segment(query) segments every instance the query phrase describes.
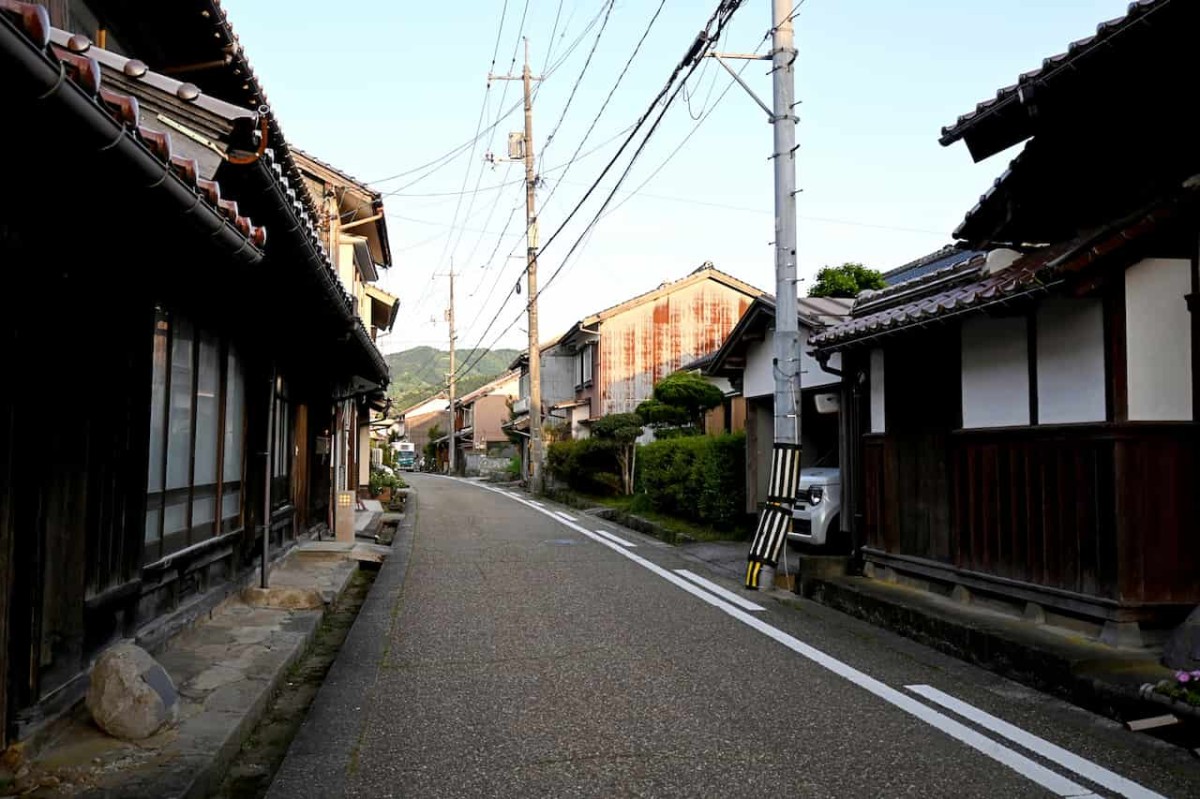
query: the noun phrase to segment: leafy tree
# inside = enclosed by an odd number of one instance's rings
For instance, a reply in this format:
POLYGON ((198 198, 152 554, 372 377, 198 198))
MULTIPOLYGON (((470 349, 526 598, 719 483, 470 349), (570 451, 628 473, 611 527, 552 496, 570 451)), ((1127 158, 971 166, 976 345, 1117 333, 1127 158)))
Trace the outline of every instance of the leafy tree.
POLYGON ((859 263, 848 262, 836 267, 827 266, 819 270, 816 281, 809 290, 809 297, 827 297, 854 298, 863 290, 876 290, 884 288, 885 284, 880 272, 866 267, 859 263))
POLYGON ((693 372, 679 371, 665 377, 655 385, 652 398, 638 405, 637 412, 644 422, 657 430, 691 428, 698 432, 702 430, 704 413, 722 403, 725 397, 720 390, 700 375, 693 372))
POLYGON ((426 468, 431 471, 436 471, 438 445, 434 442, 444 434, 439 424, 434 423, 428 430, 428 442, 424 448, 424 453, 426 468))
POLYGON ((623 492, 627 495, 633 494, 634 463, 636 448, 636 441, 642 434, 644 429, 641 417, 635 413, 624 413, 605 416, 592 423, 591 432, 594 438, 611 443, 619 466, 623 492))

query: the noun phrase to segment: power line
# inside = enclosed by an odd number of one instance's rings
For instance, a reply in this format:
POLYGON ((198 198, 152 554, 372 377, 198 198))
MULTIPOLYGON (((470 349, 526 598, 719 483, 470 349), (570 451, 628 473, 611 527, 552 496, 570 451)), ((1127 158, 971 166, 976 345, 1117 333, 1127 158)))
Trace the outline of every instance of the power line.
POLYGON ((584 77, 588 70, 607 26, 613 9, 615 5, 615 0, 608 0, 604 15, 603 21, 590 50, 579 73, 576 78, 558 119, 542 147, 541 159, 544 160, 546 153, 563 122, 571 106, 584 77))
MULTIPOLYGON (((574 162, 580 150, 587 141, 620 85, 665 6, 665 0, 660 0, 659 6, 654 13, 606 97, 580 142, 567 165, 569 170, 570 164, 574 162)), ((550 202, 556 191, 557 187, 553 187, 543 203, 543 210, 550 202)), ((543 157, 546 151, 543 147, 543 157)))
MULTIPOLYGON (((618 151, 541 248, 540 256, 562 232, 595 191, 653 113, 655 107, 662 103, 662 108, 598 211, 572 246, 558 267, 538 292, 539 297, 561 271, 580 244, 597 222, 615 193, 627 176, 682 87, 698 67, 703 53, 716 42, 733 14, 746 0, 721 0, 705 26, 693 41, 684 56, 636 124, 618 151), (685 69, 687 73, 676 85, 678 77, 685 69)), ((463 374, 468 373, 479 360, 465 361, 460 368, 463 374)), ((480 344, 499 316, 499 311, 480 337, 480 344)), ((519 321, 519 316, 500 333, 501 337, 519 321)), ((530 297, 526 302, 533 302, 537 297, 530 297)), ((529 357, 537 357, 532 352, 529 357)))

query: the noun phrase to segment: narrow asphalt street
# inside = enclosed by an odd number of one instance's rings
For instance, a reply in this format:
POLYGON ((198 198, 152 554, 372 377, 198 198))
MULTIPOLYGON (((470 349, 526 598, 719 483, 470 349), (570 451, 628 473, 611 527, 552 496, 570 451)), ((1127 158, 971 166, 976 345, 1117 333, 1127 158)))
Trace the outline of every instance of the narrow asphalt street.
POLYGON ((983 797, 1200 795, 1200 766, 1188 753, 813 603, 745 594, 675 548, 569 510, 475 483, 419 474, 410 479, 419 496, 414 533, 399 540, 272 788, 270 797, 662 796, 983 797), (736 596, 730 600, 691 579, 707 578, 736 596))

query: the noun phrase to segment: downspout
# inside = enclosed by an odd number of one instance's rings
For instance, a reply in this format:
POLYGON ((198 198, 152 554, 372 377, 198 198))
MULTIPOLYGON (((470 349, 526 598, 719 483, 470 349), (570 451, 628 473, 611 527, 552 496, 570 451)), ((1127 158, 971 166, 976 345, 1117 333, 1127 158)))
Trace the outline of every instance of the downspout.
POLYGON ((265 590, 268 586, 268 570, 272 507, 273 452, 275 420, 276 367, 272 364, 268 394, 268 408, 266 438, 264 453, 264 498, 263 505, 264 511, 261 574, 261 588, 265 590))
POLYGON ((1192 257, 1191 293, 1186 296, 1187 306, 1191 314, 1191 352, 1193 421, 1200 422, 1200 239, 1192 257))

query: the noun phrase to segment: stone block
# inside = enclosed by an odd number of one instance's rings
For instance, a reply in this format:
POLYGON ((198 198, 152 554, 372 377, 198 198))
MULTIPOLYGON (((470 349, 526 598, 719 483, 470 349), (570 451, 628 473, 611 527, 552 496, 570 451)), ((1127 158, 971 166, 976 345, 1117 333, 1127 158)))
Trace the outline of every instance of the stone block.
POLYGON ((1182 670, 1191 670, 1200 669, 1200 606, 1192 611, 1184 622, 1172 632, 1164 647, 1163 654, 1163 664, 1170 668, 1182 670))
POLYGON ((179 697, 173 682, 163 667, 143 649, 132 644, 125 643, 112 646, 100 656, 92 670, 86 700, 87 707, 97 725, 108 734, 124 740, 139 740, 149 737, 178 718, 179 697))

